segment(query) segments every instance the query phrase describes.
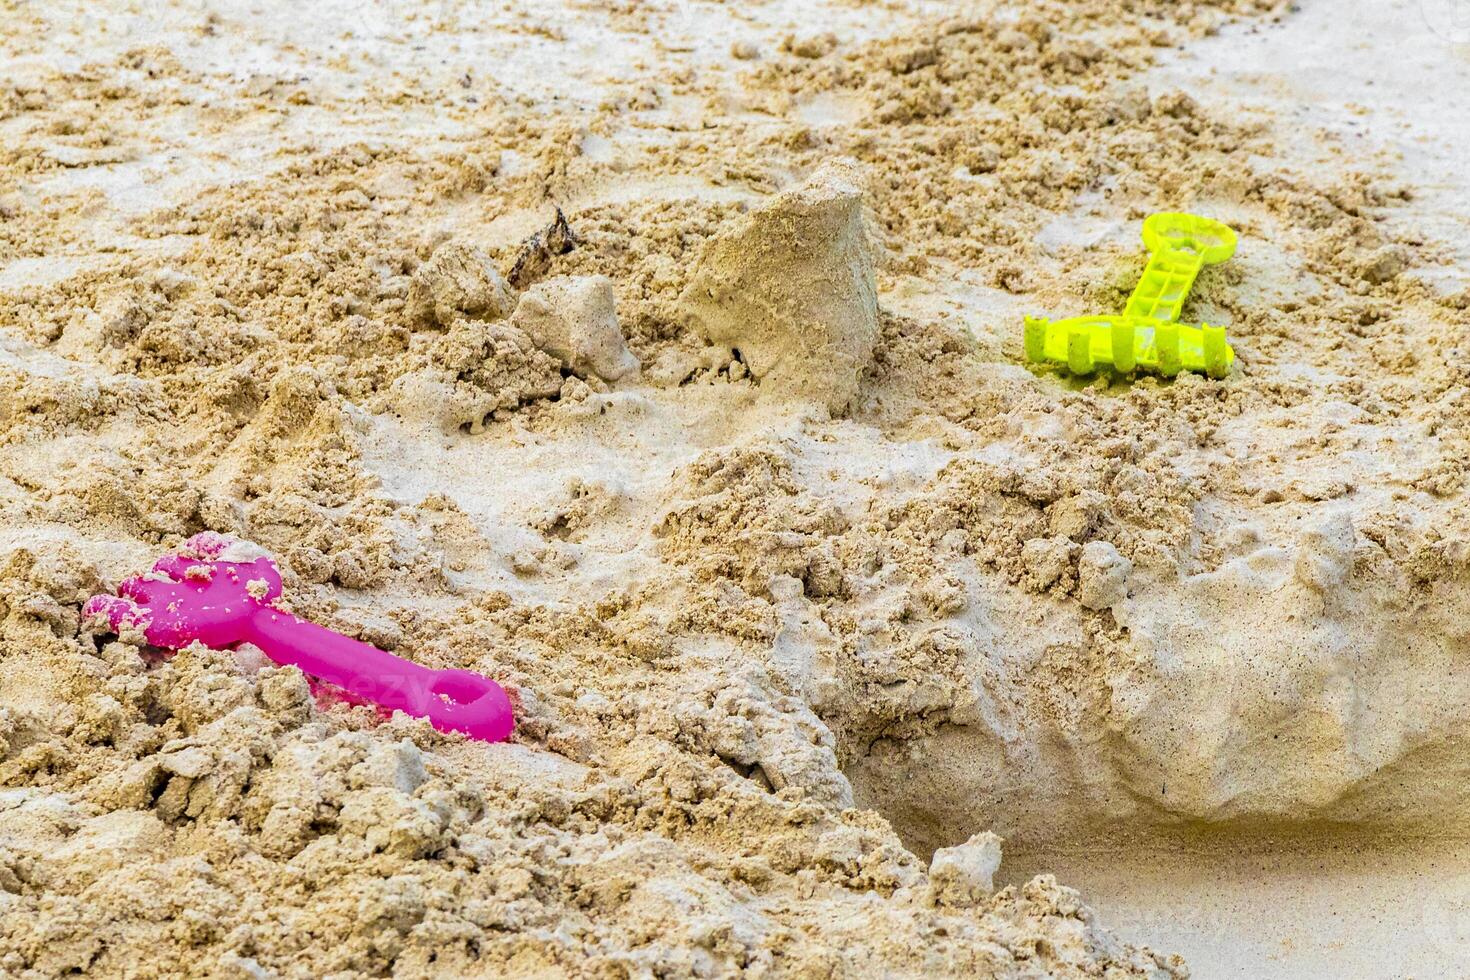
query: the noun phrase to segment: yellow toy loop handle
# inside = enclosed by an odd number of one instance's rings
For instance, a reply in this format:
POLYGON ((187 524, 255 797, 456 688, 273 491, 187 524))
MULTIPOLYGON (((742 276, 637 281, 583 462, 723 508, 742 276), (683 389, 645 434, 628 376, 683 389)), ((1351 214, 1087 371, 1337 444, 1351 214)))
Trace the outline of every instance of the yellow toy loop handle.
POLYGON ((1233 256, 1237 243, 1237 236, 1233 229, 1218 221, 1184 213, 1160 212, 1146 217, 1142 229, 1142 239, 1145 246, 1151 253, 1185 252, 1189 254, 1199 255, 1204 265, 1214 265, 1225 261, 1233 256))

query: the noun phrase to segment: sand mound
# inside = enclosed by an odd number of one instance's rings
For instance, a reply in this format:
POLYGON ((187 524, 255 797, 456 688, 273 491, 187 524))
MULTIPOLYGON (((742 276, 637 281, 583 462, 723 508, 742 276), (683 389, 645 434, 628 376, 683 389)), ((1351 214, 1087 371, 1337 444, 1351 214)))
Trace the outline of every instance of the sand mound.
MULTIPOLYGON (((0 862, 0 962, 22 975, 106 974, 193 975, 218 969, 244 976, 297 970, 342 975, 578 975, 588 970, 709 976, 743 973, 908 973, 914 948, 924 947, 926 968, 948 973, 1077 973, 1107 966, 1123 976, 1172 977, 1177 963, 1123 947, 1098 929, 1075 893, 1048 879, 994 892, 990 879, 1000 852, 993 841, 947 853, 930 876, 875 815, 831 809, 798 788, 803 778, 836 778, 832 759, 788 726, 792 710, 755 684, 651 693, 580 682, 564 707, 539 706, 528 688, 520 714, 523 738, 560 729, 564 754, 522 745, 469 746, 401 716, 387 722, 317 700, 297 669, 261 666, 260 657, 190 648, 151 669, 130 643, 75 641, 75 603, 97 586, 95 570, 69 552, 47 561, 18 550, 0 570, 0 641, 31 652, 7 657, 11 671, 42 682, 7 683, 0 723, 0 862), (781 790, 736 772, 740 764, 769 773, 781 790), (671 726, 660 737, 638 732, 650 724, 671 726), (20 702, 62 707, 38 713, 20 702)), ((432 629, 452 651, 532 641, 585 649, 590 662, 609 656, 563 625, 546 633, 498 599, 432 629)), ((394 619, 370 620, 348 629, 394 647, 407 639, 394 619)))
POLYGON ((706 245, 692 279, 680 297, 680 308, 688 324, 714 343, 735 349, 762 386, 781 397, 816 400, 835 413, 845 411, 856 399, 862 374, 870 367, 878 330, 872 253, 863 228, 861 193, 852 164, 828 163, 803 182, 737 220, 706 245))

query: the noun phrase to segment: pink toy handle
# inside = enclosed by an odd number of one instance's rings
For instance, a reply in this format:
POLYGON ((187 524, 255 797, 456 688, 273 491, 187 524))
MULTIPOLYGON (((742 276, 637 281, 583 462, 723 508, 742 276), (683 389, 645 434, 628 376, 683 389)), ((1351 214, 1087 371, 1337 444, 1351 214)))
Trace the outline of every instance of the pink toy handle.
POLYGON ((419 717, 426 717, 439 730, 460 732, 484 740, 499 741, 509 737, 513 728, 513 708, 506 693, 497 682, 476 673, 458 669, 432 670, 272 607, 262 606, 251 615, 245 638, 259 646, 274 661, 296 667, 366 700, 419 717))

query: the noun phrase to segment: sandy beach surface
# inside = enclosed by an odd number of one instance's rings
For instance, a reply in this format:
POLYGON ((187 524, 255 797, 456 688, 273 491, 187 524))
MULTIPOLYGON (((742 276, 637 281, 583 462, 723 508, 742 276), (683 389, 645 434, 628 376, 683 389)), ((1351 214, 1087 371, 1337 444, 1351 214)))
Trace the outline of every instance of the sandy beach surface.
POLYGON ((1470 172, 1470 7, 1461 0, 878 2, 285 2, 0 0, 0 977, 48 977, 1463 977, 1470 974, 1470 172), (81 605, 206 530, 251 541, 277 558, 294 612, 423 665, 483 672, 512 692, 516 736, 490 745, 356 704, 250 646, 163 651, 82 615, 81 605), (1076 376, 1026 363, 1021 318, 1118 312, 1143 269, 1142 219, 1159 210, 1206 214, 1239 233, 1236 255, 1200 274, 1182 319, 1225 326, 1237 357, 1230 377, 1076 376))

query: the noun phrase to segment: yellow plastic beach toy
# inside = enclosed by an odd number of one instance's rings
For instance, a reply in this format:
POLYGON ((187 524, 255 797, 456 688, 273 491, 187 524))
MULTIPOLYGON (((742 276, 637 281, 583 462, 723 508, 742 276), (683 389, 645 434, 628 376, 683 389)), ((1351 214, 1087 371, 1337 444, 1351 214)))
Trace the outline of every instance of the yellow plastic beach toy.
POLYGON ((1202 267, 1220 263, 1233 256, 1238 238, 1233 230, 1220 222, 1190 214, 1168 212, 1152 214, 1143 222, 1142 239, 1151 254, 1141 279, 1121 315, 1085 316, 1055 321, 1025 316, 1025 350, 1028 361, 1059 363, 1078 375, 1092 373, 1102 364, 1123 373, 1143 369, 1171 377, 1183 370, 1202 372, 1219 379, 1228 375, 1236 358, 1222 327, 1181 324, 1176 321, 1189 291, 1202 267))

